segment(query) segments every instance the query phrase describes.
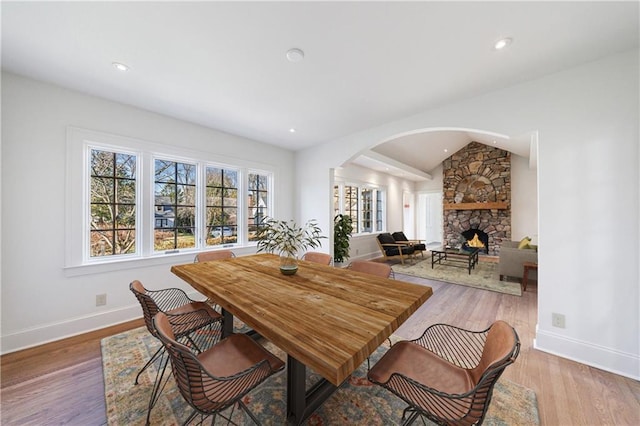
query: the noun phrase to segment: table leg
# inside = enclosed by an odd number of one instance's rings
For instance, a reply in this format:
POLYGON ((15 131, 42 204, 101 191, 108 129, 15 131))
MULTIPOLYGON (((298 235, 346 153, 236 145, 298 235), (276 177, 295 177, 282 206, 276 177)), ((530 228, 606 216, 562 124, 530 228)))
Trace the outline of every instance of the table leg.
MULTIPOLYGON (((223 320, 222 339, 234 333, 233 318, 233 314, 223 308, 222 309, 223 320)), ((262 336, 257 332, 252 329, 244 333, 248 336, 255 340, 259 340, 262 336)))
POLYGON ((447 260, 447 254, 442 252, 440 252, 434 251, 436 252, 432 252, 432 269, 434 268, 434 264, 442 264, 442 260, 447 260))
POLYGON ((222 338, 224 338, 232 334, 233 334, 233 314, 223 308, 222 310, 223 320, 222 338))
POLYGON ((306 387, 306 366, 291 356, 287 356, 287 424, 292 425, 299 425, 315 411, 315 410, 338 388, 326 380, 322 379, 311 387, 307 392, 306 387))

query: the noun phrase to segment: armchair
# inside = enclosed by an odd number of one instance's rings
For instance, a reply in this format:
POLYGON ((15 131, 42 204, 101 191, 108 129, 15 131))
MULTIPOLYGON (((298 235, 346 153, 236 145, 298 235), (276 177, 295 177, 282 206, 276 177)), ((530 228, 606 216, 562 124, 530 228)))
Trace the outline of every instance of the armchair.
MULTIPOLYGON (((523 278, 523 266, 525 262, 538 263, 538 254, 536 249, 519 249, 518 246, 519 242, 515 241, 503 241, 500 247, 499 260, 499 277, 501 281, 504 276, 513 277, 521 279, 523 278)), ((532 271, 533 277, 537 279, 537 271, 532 271)))
POLYGON ((426 244, 421 240, 409 240, 403 232, 399 231, 400 232, 395 232, 391 235, 395 241, 400 244, 404 244, 411 245, 417 253, 419 251, 422 257, 424 257, 424 253, 423 253, 426 249, 426 244))
POLYGON ((404 244, 400 244, 396 242, 390 233, 382 233, 378 235, 376 240, 386 262, 390 257, 399 256, 402 264, 404 264, 405 257, 409 259, 414 256, 415 250, 413 246, 404 244))

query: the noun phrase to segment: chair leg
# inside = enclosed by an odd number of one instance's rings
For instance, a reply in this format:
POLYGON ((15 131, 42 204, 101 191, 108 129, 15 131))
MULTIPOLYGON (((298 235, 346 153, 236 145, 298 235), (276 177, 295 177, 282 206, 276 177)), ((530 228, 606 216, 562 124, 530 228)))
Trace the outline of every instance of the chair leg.
POLYGON ((170 374, 168 375, 166 381, 165 379, 163 384, 163 379, 166 368, 169 361, 169 356, 170 355, 166 354, 166 358, 164 355, 161 359, 161 368, 158 370, 150 398, 148 408, 146 423, 147 426, 150 425, 150 415, 151 411, 155 405, 166 384, 170 378, 170 374))
POLYGON ((407 406, 403 412, 402 417, 402 426, 409 426, 413 424, 416 419, 420 416, 420 412, 414 408, 410 406, 407 406), (405 417, 407 413, 411 413, 409 417, 405 419, 405 417))
POLYGON ((261 425, 261 423, 255 416, 242 401, 243 400, 238 400, 238 403, 241 408, 245 411, 254 422, 257 425, 261 425))
MULTIPOLYGON (((194 410, 188 418, 182 424, 182 426, 184 426, 188 425, 191 421, 192 420, 199 414, 201 414, 196 410, 194 410)), ((201 422, 202 424, 202 421, 201 422)))
POLYGON ((164 350, 164 346, 161 345, 160 347, 144 366, 142 368, 137 375, 135 381, 135 385, 138 385, 139 381, 139 377, 156 359, 159 355, 164 350))

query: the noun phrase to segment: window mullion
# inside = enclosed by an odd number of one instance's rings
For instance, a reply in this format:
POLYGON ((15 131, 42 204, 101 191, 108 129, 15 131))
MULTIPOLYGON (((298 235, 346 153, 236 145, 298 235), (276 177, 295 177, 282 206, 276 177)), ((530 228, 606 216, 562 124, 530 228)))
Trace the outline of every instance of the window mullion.
POLYGON ((155 218, 154 215, 154 178, 153 171, 154 155, 145 152, 142 157, 140 175, 141 173, 141 186, 138 200, 141 200, 141 210, 139 214, 142 220, 140 233, 141 233, 140 239, 143 243, 142 250, 142 256, 147 257, 153 255, 155 218))
POLYGON ((249 206, 247 201, 248 197, 248 170, 244 168, 239 170, 238 169, 237 182, 237 204, 236 208, 237 212, 237 240, 239 244, 246 245, 248 241, 248 210, 249 206))

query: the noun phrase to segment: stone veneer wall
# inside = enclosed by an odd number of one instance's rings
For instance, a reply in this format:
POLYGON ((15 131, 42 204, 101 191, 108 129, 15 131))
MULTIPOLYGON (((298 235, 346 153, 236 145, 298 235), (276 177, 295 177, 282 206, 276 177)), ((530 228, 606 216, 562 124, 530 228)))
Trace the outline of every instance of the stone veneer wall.
POLYGON ((511 163, 510 152, 476 142, 472 142, 446 159, 443 164, 443 203, 464 203, 507 202, 507 209, 495 210, 484 209, 470 210, 444 210, 443 220, 444 228, 444 244, 454 246, 464 242, 461 232, 471 228, 477 228, 488 234, 489 240, 489 255, 498 255, 501 241, 511 239, 511 163))

